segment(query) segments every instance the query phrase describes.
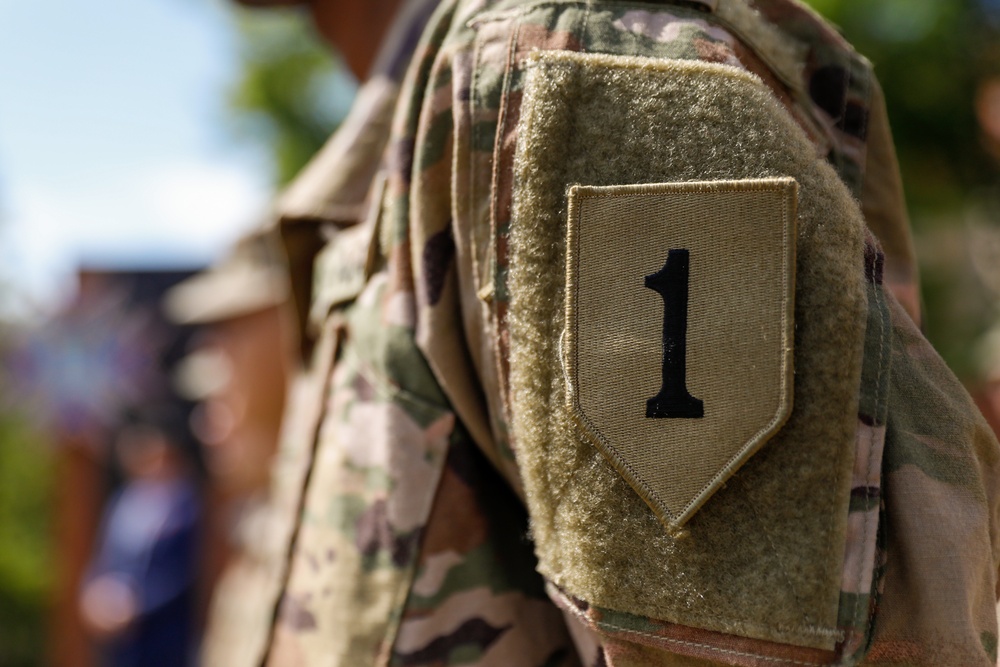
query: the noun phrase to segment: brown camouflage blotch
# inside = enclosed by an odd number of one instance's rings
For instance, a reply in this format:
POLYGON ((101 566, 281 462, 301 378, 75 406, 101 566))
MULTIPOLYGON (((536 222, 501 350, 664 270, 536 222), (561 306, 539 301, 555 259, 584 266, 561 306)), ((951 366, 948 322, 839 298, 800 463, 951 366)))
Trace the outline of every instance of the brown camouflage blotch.
POLYGON ((286 593, 283 595, 279 604, 279 617, 285 626, 296 631, 308 631, 315 630, 317 625, 315 616, 308 609, 306 603, 297 596, 286 593))
POLYGON ((736 56, 732 49, 726 44, 722 42, 714 42, 703 39, 695 39, 693 41, 698 53, 700 59, 709 62, 713 62, 726 64, 736 60, 736 56))
POLYGON ((448 551, 454 551, 460 554, 468 553, 485 542, 488 534, 489 526, 484 516, 479 512, 470 511, 477 503, 475 494, 449 466, 443 472, 432 516, 435 520, 428 524, 422 549, 422 557, 448 551))
POLYGON ((440 301, 447 277, 455 259, 455 245, 450 224, 446 229, 440 231, 430 237, 426 243, 422 254, 423 266, 423 277, 425 297, 429 305, 434 306, 440 301))

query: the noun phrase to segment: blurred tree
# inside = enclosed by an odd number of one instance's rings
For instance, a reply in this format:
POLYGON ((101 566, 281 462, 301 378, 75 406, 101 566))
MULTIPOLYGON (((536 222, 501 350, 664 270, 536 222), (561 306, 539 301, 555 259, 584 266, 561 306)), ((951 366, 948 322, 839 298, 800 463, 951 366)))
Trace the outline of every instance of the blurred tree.
MULTIPOLYGON (((28 426, 28 420, 18 415, 10 399, 14 388, 6 362, 7 354, 13 339, 14 326, 8 319, 17 309, 13 306, 17 295, 6 274, 0 274, 0 667, 32 667, 38 665, 45 653, 47 603, 52 585, 50 519, 52 466, 46 442, 28 426)), ((0 226, 6 222, 6 209, 0 199, 0 226)))
MULTIPOLYGON (((32 432, 23 421, 13 416, 8 407, 0 410, 0 664, 4 667, 30 667, 38 664, 45 651, 45 618, 50 579, 51 536, 49 531, 51 462, 43 439, 32 432)), ((0 378, 0 393, 10 388, 5 378, 0 378)), ((6 332, 0 327, 0 335, 6 332)))
POLYGON ((926 330, 930 339, 960 376, 971 381, 978 373, 973 343, 996 318, 998 294, 988 288, 989 278, 975 270, 976 243, 995 235, 1000 224, 995 207, 999 174, 997 159, 987 151, 985 138, 976 117, 975 102, 980 85, 1000 75, 1000 6, 999 0, 912 0, 807 0, 814 8, 841 27, 843 33, 873 64, 885 91, 921 262, 926 330))
POLYGON ((314 34, 307 17, 300 11, 293 9, 258 11, 234 8, 233 13, 238 31, 242 70, 230 93, 230 106, 235 112, 239 130, 252 139, 263 140, 273 156, 276 182, 280 185, 288 182, 327 139, 346 111, 354 92, 350 77, 314 34))
POLYGON ((1000 74, 1000 46, 995 22, 990 21, 990 4, 979 0, 883 0, 874 3, 854 0, 807 0, 814 7, 841 27, 844 34, 874 65, 885 90, 910 202, 920 214, 947 212, 962 204, 970 189, 996 183, 996 165, 981 147, 981 135, 975 118, 974 101, 978 85, 989 76, 1000 74))

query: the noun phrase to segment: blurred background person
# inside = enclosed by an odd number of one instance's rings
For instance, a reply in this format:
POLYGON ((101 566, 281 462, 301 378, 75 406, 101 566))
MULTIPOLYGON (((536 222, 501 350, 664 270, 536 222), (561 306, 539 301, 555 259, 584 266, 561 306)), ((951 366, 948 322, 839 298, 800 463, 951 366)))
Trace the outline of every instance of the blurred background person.
MULTIPOLYGON (((49 661, 61 667, 84 667, 94 664, 95 635, 88 630, 79 605, 88 563, 99 548, 102 516, 106 525, 111 503, 132 479, 119 436, 125 427, 142 417, 185 447, 184 477, 199 487, 200 455, 187 426, 188 404, 171 391, 168 376, 184 350, 193 330, 167 323, 157 308, 165 290, 192 274, 190 270, 80 269, 78 293, 61 311, 33 328, 20 329, 16 338, 7 330, 9 348, 2 367, 7 411, 2 428, 4 466, 0 465, 1 486, 22 500, 13 508, 31 509, 15 515, 1 508, 0 573, 24 574, 31 571, 17 566, 16 555, 22 550, 49 575, 50 636, 44 644, 49 661), (15 436, 11 411, 15 407, 34 424, 34 438, 29 445, 15 436), (47 543, 29 539, 25 527, 30 524, 49 530, 47 543), (44 505, 25 502, 46 489, 49 494, 44 505), (173 414, 170 424, 158 410, 173 414)), ((20 643, 32 624, 40 624, 37 613, 12 614, 8 596, 15 580, 0 574, 0 665, 35 665, 41 660, 42 644, 20 643)), ((1 497, 0 507, 11 508, 1 497)), ((130 527, 147 530, 136 522, 130 527)))
POLYGON ((201 498, 194 479, 190 446, 184 446, 184 415, 175 409, 161 406, 144 408, 127 420, 114 442, 114 455, 122 475, 122 484, 104 507, 96 550, 80 594, 80 614, 98 649, 99 665, 110 667, 182 667, 191 663, 195 648, 195 590, 201 498))

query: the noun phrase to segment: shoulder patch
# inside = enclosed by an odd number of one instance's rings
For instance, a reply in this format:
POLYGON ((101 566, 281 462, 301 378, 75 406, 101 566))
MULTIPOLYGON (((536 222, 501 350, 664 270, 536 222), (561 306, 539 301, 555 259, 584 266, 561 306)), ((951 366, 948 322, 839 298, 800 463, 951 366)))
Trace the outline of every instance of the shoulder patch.
POLYGON ((787 419, 792 408, 793 326, 797 184, 789 178, 569 188, 566 319, 562 360, 567 377, 566 402, 584 434, 602 452, 671 530, 678 530, 787 419))

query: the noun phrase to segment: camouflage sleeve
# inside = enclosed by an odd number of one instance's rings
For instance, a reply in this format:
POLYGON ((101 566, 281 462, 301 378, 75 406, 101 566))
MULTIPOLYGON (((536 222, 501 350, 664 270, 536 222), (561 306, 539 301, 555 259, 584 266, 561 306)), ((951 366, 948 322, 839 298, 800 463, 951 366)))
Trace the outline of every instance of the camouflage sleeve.
POLYGON ((688 0, 664 4, 447 0, 431 16, 402 83, 383 162, 386 178, 368 192, 371 216, 333 236, 319 254, 312 311, 332 361, 318 391, 320 413, 305 448, 310 454, 265 665, 657 665, 994 664, 997 640, 992 610, 997 562, 995 489, 997 445, 893 296, 909 242, 898 210, 875 220, 898 193, 884 133, 868 153, 869 109, 880 109, 869 65, 813 14, 793 0, 688 0), (637 408, 635 432, 671 422, 647 411, 657 387, 679 374, 704 407, 703 423, 739 439, 738 464, 711 462, 713 438, 670 439, 683 466, 666 461, 657 446, 629 454, 630 429, 603 440, 566 398, 592 390, 612 423, 637 408), (749 314, 747 285, 775 286, 772 309, 789 324, 756 336, 727 312, 749 314), (684 220, 694 260, 678 269, 667 241, 642 229, 684 220), (740 399, 757 406, 765 394, 786 407, 757 437, 743 420, 740 399), (679 337, 668 316, 687 301, 687 364, 666 362, 679 337), (597 217, 581 217, 573 187, 607 188, 597 217), (587 223, 604 233, 585 262, 575 264, 577 236, 587 223), (606 345, 597 356, 582 353, 575 326, 586 320, 606 345), (708 490, 675 514, 672 494, 697 476, 708 490), (657 296, 647 281, 670 266, 685 279, 657 296), (582 276, 625 297, 583 301, 582 276), (765 346, 777 375, 759 383, 752 374, 765 346), (633 348, 654 362, 624 371, 633 348), (621 277, 655 249, 656 266, 621 277), (651 308, 628 307, 630 285, 651 308), (705 300, 704 283, 720 286, 705 300), (705 256, 718 268, 705 275, 705 256))
MULTIPOLYGON (((564 611, 583 660, 619 665, 698 664, 878 664, 887 657, 915 664, 985 664, 994 660, 992 550, 965 559, 966 549, 953 542, 941 550, 978 573, 950 589, 954 605, 978 599, 975 623, 966 617, 950 640, 919 641, 902 649, 879 610, 910 609, 890 583, 928 545, 899 544, 897 511, 913 519, 917 512, 908 496, 898 496, 891 467, 906 445, 897 437, 896 421, 918 412, 934 423, 952 421, 951 410, 972 425, 950 446, 963 451, 979 440, 978 454, 967 458, 970 484, 981 488, 993 473, 976 468, 992 458, 996 446, 953 377, 942 368, 927 385, 949 396, 950 409, 928 410, 900 397, 908 392, 901 375, 913 359, 899 360, 899 342, 914 334, 911 318, 919 317, 912 247, 881 93, 868 64, 809 11, 794 2, 756 2, 757 14, 798 43, 785 51, 750 15, 721 7, 735 3, 688 3, 660 9, 581 7, 569 3, 516 9, 509 2, 478 13, 450 36, 446 88, 424 98, 423 114, 429 124, 450 113, 454 135, 443 135, 452 155, 450 216, 427 216, 449 226, 455 242, 456 293, 460 307, 441 308, 439 312, 462 312, 464 321, 436 327, 434 303, 424 302, 427 326, 422 345, 448 392, 450 342, 438 346, 440 329, 463 329, 472 364, 486 390, 485 404, 472 405, 457 389, 449 393, 466 422, 481 421, 489 435, 475 440, 528 502, 533 536, 550 597, 564 611), (794 638, 795 615, 779 620, 774 602, 751 621, 721 623, 709 589, 692 590, 698 580, 690 561, 661 597, 682 595, 683 604, 668 609, 641 602, 657 595, 621 580, 639 571, 623 558, 655 558, 668 569, 679 546, 644 550, 631 543, 661 536, 633 528, 602 544, 602 514, 637 521, 600 507, 579 511, 588 498, 581 486, 600 483, 579 466, 605 466, 605 461, 588 453, 575 460, 553 454, 547 443, 560 438, 557 428, 546 426, 540 441, 529 434, 544 420, 558 420, 559 403, 543 401, 539 412, 511 393, 532 391, 531 382, 558 390, 563 341, 559 321, 563 293, 532 291, 547 271, 561 276, 559 237, 541 237, 536 247, 546 250, 533 266, 531 241, 517 241, 517 226, 533 218, 526 185, 554 173, 566 174, 573 137, 553 125, 536 165, 525 165, 524 129, 546 121, 546 109, 529 108, 528 57, 539 51, 594 53, 723 63, 758 75, 861 207, 868 229, 852 252, 863 291, 861 319, 850 326, 856 337, 853 428, 847 428, 839 488, 843 516, 826 524, 839 532, 830 620, 825 627, 806 608, 801 612, 807 630, 794 638), (521 293, 523 309, 539 303, 555 324, 540 326, 508 323, 521 293), (514 376, 549 356, 554 373, 535 373, 521 386, 514 376), (518 257, 530 266, 517 281, 518 257), (590 566, 591 580, 571 574, 590 566), (699 605, 710 610, 707 616, 690 612, 699 605), (616 586, 632 593, 615 596, 616 586)), ((763 524, 765 548, 782 561, 773 574, 792 591, 786 605, 810 605, 808 587, 797 583, 804 551, 780 543, 794 538, 751 510, 745 520, 763 524)), ((720 558, 713 567, 728 569, 731 595, 745 594, 767 557, 752 562, 759 570, 737 580, 743 560, 720 558)), ((968 526, 982 547, 994 532, 995 510, 991 507, 968 526)), ((545 105, 584 105, 573 98, 570 78, 545 105)), ((566 176, 549 191, 561 197, 566 186, 597 174, 592 168, 566 176)), ((416 184, 429 202, 436 184, 432 168, 416 184)), ((556 201, 553 217, 538 224, 559 226, 566 210, 556 201)), ((912 580, 899 585, 929 592, 941 584, 912 580)), ((753 483, 752 469, 731 479, 730 488, 753 483)), ((618 130, 607 124, 593 136, 595 145, 618 130)), ((624 502, 631 491, 620 483, 609 497, 624 502)), ((580 112, 572 131, 583 136, 588 120, 580 112)), ((797 318, 812 317, 803 291, 797 318)), ((925 603, 926 620, 909 628, 938 625, 925 603)), ((784 529, 803 518, 793 512, 784 514, 784 529)), ((616 162, 618 184, 629 170, 616 162)), ((421 257, 427 269, 432 234, 421 257)), ((808 345, 800 322, 796 344, 808 345)), ((599 94, 593 79, 584 88, 589 95, 599 94)), ((951 503, 938 494, 940 512, 951 503)), ((620 95, 641 106, 643 97, 620 95)))
POLYGON ((885 490, 884 510, 886 525, 880 598, 874 624, 874 642, 866 664, 878 665, 899 664, 997 664, 996 591, 1000 544, 998 537, 1000 454, 995 437, 968 395, 898 302, 890 302, 893 325, 892 355, 883 483, 885 490))

